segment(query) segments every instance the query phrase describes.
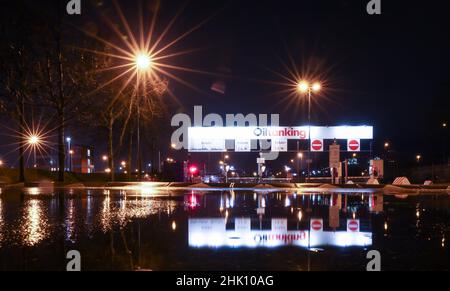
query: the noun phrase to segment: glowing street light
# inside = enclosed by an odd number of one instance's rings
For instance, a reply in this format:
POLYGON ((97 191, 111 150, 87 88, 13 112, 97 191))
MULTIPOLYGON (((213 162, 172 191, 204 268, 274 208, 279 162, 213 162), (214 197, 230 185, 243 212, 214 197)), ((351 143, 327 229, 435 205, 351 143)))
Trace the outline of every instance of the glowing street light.
POLYGON ((31 135, 28 140, 28 142, 29 144, 34 146, 38 144, 39 144, 40 140, 38 136, 34 135, 31 135))
POLYGON ((385 142, 384 147, 386 149, 388 149, 390 145, 389 142, 385 142))
POLYGON ((138 70, 145 71, 151 68, 152 62, 151 58, 148 54, 144 53, 140 53, 136 55, 135 60, 136 67, 138 70))
POLYGON ((103 155, 102 158, 102 160, 106 162, 107 160, 108 162, 108 156, 107 155, 103 155))

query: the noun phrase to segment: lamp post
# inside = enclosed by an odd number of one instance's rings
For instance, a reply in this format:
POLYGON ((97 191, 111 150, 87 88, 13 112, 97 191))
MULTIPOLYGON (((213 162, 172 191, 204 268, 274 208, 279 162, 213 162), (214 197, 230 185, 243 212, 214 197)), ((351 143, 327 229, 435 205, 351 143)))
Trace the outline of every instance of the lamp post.
POLYGON ((136 69, 141 75, 137 74, 138 81, 136 93, 137 95, 137 134, 137 157, 138 169, 137 180, 140 181, 142 174, 142 159, 140 139, 140 112, 139 83, 140 77, 145 77, 145 73, 151 68, 152 64, 152 60, 149 54, 145 52, 140 52, 135 57, 135 65, 136 69))
POLYGON ((28 144, 32 147, 33 151, 34 161, 33 168, 35 168, 37 167, 36 160, 36 148, 39 144, 40 142, 40 138, 36 135, 30 135, 28 139, 28 144))
POLYGON ((72 171, 72 156, 71 141, 71 137, 67 137, 66 140, 68 144, 69 161, 69 171, 72 171))
POLYGON ((315 92, 315 93, 320 91, 321 89, 321 84, 317 82, 316 82, 311 85, 309 82, 305 81, 300 81, 297 86, 297 90, 301 93, 303 94, 307 93, 308 95, 308 138, 309 144, 308 148, 307 167, 307 178, 309 183, 310 175, 311 153, 311 103, 312 93, 315 92))

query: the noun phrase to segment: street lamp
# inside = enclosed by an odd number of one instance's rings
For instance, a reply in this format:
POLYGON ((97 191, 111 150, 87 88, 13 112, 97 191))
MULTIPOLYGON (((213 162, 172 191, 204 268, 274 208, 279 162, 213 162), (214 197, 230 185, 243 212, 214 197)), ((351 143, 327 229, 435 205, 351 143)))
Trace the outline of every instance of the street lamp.
POLYGON ((39 146, 40 140, 39 136, 33 134, 28 137, 28 144, 32 147, 33 151, 34 159, 34 163, 33 167, 35 168, 37 167, 36 160, 36 147, 39 146))
MULTIPOLYGON (((141 52, 135 55, 135 65, 138 72, 142 73, 142 77, 145 77, 145 73, 152 67, 152 58, 147 52, 141 52)), ((138 175, 137 177, 139 182, 141 180, 142 168, 141 146, 140 143, 140 117, 139 86, 138 82, 138 87, 136 91, 137 97, 137 151, 138 159, 137 157, 138 169, 138 175)), ((139 83, 139 75, 137 75, 138 81, 139 83)))
POLYGON ((71 151, 72 151, 71 148, 71 137, 67 137, 66 140, 66 141, 68 144, 69 161, 69 171, 73 170, 72 169, 72 158, 71 154, 72 156, 71 151))
POLYGON ((308 94, 308 128, 309 126, 308 135, 309 145, 307 167, 307 174, 308 180, 309 182, 310 174, 310 162, 311 162, 310 158, 311 154, 310 155, 311 149, 311 102, 312 92, 316 93, 320 91, 322 87, 320 83, 316 82, 312 84, 304 80, 303 80, 298 83, 297 88, 298 92, 302 94, 308 94))
POLYGON ((152 64, 152 60, 150 56, 148 54, 144 53, 140 53, 135 56, 135 64, 137 69, 140 70, 144 70, 144 71, 150 68, 152 64))
POLYGON ((103 155, 102 158, 102 160, 106 162, 107 160, 108 162, 108 156, 107 155, 103 155))

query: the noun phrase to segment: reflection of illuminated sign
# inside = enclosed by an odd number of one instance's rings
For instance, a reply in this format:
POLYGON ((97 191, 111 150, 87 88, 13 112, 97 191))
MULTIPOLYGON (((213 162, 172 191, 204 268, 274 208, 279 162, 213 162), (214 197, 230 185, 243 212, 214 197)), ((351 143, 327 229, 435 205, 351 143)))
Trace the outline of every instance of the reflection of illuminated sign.
POLYGON ((235 221, 236 226, 234 230, 226 230, 226 220, 223 218, 196 218, 194 219, 189 219, 188 234, 188 242, 190 247, 277 247, 290 245, 302 247, 308 247, 308 242, 310 247, 327 246, 338 246, 342 247, 351 246, 367 246, 372 244, 372 233, 368 232, 350 231, 314 231, 310 232, 305 230, 295 230, 291 231, 287 230, 287 219, 272 219, 272 230, 252 230, 250 227, 251 218, 240 218, 235 221))

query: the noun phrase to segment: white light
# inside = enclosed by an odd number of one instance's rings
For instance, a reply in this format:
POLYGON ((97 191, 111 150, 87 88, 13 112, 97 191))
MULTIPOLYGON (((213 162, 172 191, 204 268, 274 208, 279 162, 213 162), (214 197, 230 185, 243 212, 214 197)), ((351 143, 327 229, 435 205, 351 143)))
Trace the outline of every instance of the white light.
POLYGON ((136 64, 137 68, 141 70, 145 70, 149 68, 151 65, 151 58, 147 54, 141 53, 143 54, 139 54, 136 58, 136 64))
POLYGON ((34 145, 38 144, 39 142, 39 137, 35 135, 31 135, 33 136, 30 136, 29 140, 29 144, 34 145))

